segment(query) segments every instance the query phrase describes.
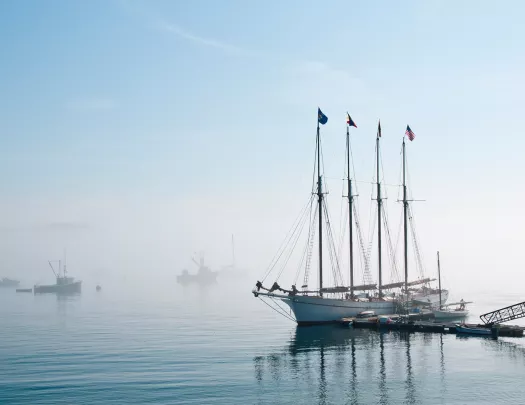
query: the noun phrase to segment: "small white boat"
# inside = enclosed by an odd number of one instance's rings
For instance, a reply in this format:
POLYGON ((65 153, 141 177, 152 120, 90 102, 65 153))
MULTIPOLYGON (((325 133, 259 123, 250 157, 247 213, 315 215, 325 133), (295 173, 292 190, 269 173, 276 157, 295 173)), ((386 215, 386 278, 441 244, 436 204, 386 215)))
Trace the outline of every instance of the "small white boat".
POLYGON ((470 312, 466 309, 466 305, 473 302, 468 302, 461 300, 460 302, 448 304, 442 307, 438 310, 433 311, 435 319, 455 319, 466 318, 470 312), (455 309, 450 307, 456 305, 458 306, 455 309))
MULTIPOLYGON (((466 302, 462 298, 460 302, 444 304, 444 302, 442 299, 442 295, 440 292, 439 297, 439 305, 437 310, 433 310, 434 317, 438 320, 457 319, 466 318, 470 312, 466 309, 466 305, 473 302, 466 302), (456 304, 456 308, 450 308, 456 304)), ((437 252, 438 277, 439 279, 439 290, 441 293, 441 282, 440 259, 439 252, 437 252)), ((448 297, 448 291, 447 294, 448 297)))

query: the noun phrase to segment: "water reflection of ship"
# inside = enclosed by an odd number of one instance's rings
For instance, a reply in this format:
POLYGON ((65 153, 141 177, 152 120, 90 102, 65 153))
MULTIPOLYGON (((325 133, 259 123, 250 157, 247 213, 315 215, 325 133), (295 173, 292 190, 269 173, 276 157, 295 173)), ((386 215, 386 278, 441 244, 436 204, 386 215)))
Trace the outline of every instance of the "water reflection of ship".
MULTIPOLYGON (((274 380, 284 381, 283 372, 291 371, 294 375, 293 379, 301 379, 311 390, 303 395, 315 395, 315 402, 327 404, 334 395, 340 399, 344 396, 344 402, 349 404, 368 403, 392 404, 398 402, 403 395, 403 403, 412 404, 418 403, 417 387, 412 362, 412 342, 415 336, 408 333, 395 333, 347 329, 328 325, 309 327, 297 327, 293 336, 283 352, 254 357, 255 376, 261 387, 264 387, 265 372, 269 372, 269 376, 274 380), (395 390, 391 392, 392 382, 388 380, 388 375, 397 375, 396 379, 404 386, 404 394, 395 390), (339 393, 330 392, 332 386, 343 391, 339 393), (394 356, 389 355, 390 349, 395 349, 394 356), (335 383, 333 379, 340 379, 335 383)), ((442 390, 445 386, 444 375, 443 343, 441 339, 440 343, 442 390)))
POLYGON ((198 269, 196 274, 190 274, 188 270, 184 269, 181 274, 177 276, 177 282, 184 285, 192 284, 196 284, 205 285, 216 283, 217 275, 218 273, 212 270, 204 264, 204 257, 201 252, 198 262, 193 256, 192 261, 197 265, 198 269))
POLYGON ((289 345, 288 349, 289 353, 293 356, 306 351, 317 351, 321 348, 325 348, 332 349, 338 347, 348 350, 350 343, 356 340, 356 336, 363 336, 363 330, 338 327, 331 325, 319 325, 310 327, 296 327, 295 334, 289 345))

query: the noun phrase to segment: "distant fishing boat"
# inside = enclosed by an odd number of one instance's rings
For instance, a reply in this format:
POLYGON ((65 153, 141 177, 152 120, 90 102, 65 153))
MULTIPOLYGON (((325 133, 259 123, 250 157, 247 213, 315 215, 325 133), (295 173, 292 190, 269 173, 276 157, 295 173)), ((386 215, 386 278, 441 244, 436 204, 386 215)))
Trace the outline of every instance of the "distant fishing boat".
POLYGON ((33 289, 34 294, 38 294, 53 293, 66 295, 71 294, 77 294, 81 292, 81 287, 82 281, 77 281, 72 277, 68 277, 67 274, 66 263, 62 267, 60 259, 58 262, 58 269, 56 272, 53 266, 51 261, 48 262, 56 278, 56 283, 52 285, 35 285, 33 289))
POLYGON ((185 269, 181 274, 177 276, 177 282, 182 285, 195 284, 205 285, 217 283, 216 282, 218 272, 212 271, 209 267, 205 266, 202 252, 198 261, 192 256, 192 260, 198 267, 197 274, 191 274, 185 269))
POLYGON ((19 285, 20 283, 20 281, 12 279, 10 279, 6 277, 0 279, 0 287, 15 287, 19 285))

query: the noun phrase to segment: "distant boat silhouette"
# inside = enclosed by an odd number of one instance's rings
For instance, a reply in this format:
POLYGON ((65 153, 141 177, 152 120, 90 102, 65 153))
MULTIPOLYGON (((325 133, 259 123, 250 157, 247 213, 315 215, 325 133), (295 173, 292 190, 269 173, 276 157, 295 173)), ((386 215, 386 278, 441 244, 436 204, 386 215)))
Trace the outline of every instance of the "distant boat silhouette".
POLYGON ((198 261, 192 257, 192 261, 198 266, 197 274, 191 274, 185 269, 181 274, 177 276, 177 282, 184 285, 193 284, 197 284, 204 285, 216 283, 216 280, 218 272, 213 271, 208 267, 204 265, 204 258, 202 252, 198 261))
POLYGON ((35 285, 33 290, 35 294, 51 293, 62 294, 77 294, 81 292, 81 285, 82 281, 75 281, 73 277, 68 277, 67 274, 66 265, 61 266, 61 261, 59 260, 58 272, 57 270, 56 273, 50 261, 48 262, 56 277, 56 284, 50 285, 35 285), (62 274, 60 273, 62 268, 62 274))
POLYGON ((10 279, 6 277, 5 277, 0 280, 0 287, 15 287, 19 285, 20 283, 20 281, 12 279, 10 279))

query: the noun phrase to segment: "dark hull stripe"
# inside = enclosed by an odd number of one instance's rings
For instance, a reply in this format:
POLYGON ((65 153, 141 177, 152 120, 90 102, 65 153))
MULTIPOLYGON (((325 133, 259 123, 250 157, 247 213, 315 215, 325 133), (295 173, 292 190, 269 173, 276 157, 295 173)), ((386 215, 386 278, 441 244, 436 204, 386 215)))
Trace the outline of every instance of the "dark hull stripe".
POLYGON ((333 320, 335 321, 296 321, 299 327, 300 326, 313 326, 318 325, 335 324, 339 322, 337 321, 333 320))

